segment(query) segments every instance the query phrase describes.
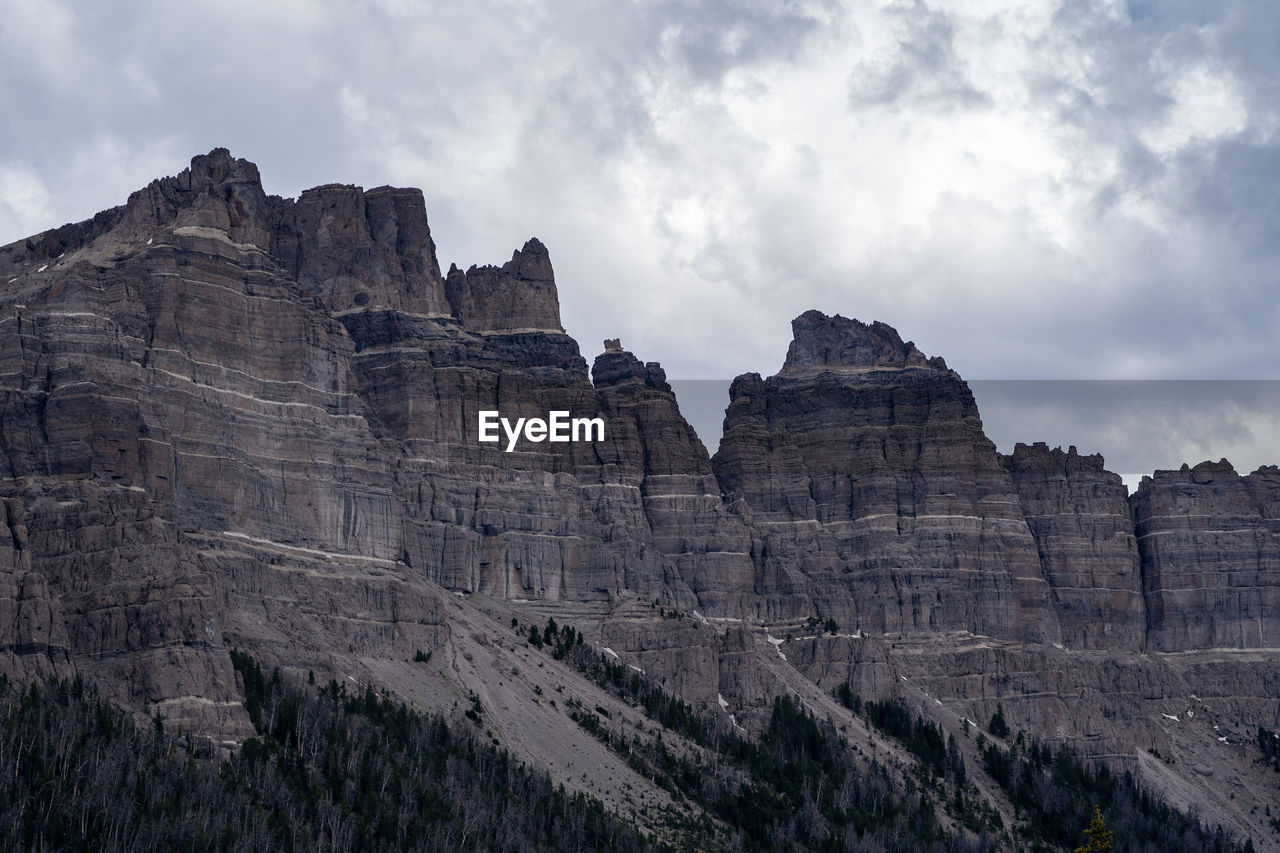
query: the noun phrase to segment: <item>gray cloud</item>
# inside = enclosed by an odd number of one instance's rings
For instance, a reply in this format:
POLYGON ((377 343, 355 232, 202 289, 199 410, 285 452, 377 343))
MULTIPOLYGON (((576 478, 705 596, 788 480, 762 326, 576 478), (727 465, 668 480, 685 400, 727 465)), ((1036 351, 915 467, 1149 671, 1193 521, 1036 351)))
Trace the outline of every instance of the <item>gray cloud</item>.
POLYGON ((1081 453, 1104 453, 1108 469, 1123 474, 1148 474, 1154 470, 1228 458, 1242 474, 1278 460, 1275 449, 1280 438, 1280 382, 1273 380, 1090 381, 982 380, 971 383, 989 435, 1002 452, 1009 453, 1016 442, 1045 441, 1054 446, 1076 445, 1081 453))
POLYGON ((355 4, 126 2, 104 7, 14 0, 0 21, 0 242, 89 215, 217 144, 258 162, 269 191, 290 195, 321 182, 423 186, 443 263, 499 262, 532 234, 550 245, 567 326, 592 356, 601 338, 619 336, 644 359, 660 359, 674 377, 726 377, 746 370, 775 371, 785 351, 791 317, 810 307, 887 322, 970 377, 1273 377, 1280 323, 1273 297, 1280 250, 1276 227, 1280 66, 1274 55, 1280 11, 1252 4, 1070 2, 957 8, 921 2, 525 3, 430 4, 401 0, 355 4))
POLYGON ((990 105, 989 97, 970 82, 954 46, 955 30, 951 15, 944 10, 931 7, 922 0, 888 8, 888 16, 896 21, 897 39, 888 55, 859 61, 850 76, 850 100, 853 107, 928 105, 947 110, 979 108, 990 105))

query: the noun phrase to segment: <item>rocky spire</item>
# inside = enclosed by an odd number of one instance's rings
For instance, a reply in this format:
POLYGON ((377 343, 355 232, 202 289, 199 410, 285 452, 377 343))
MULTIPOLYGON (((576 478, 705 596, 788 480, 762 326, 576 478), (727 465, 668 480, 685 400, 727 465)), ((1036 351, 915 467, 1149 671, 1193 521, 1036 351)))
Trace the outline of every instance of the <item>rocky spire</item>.
POLYGON ((271 205, 263 189, 257 166, 250 161, 234 158, 226 148, 215 148, 207 154, 193 157, 190 166, 177 175, 158 179, 129 197, 120 226, 122 238, 139 237, 164 227, 211 228, 223 232, 235 243, 253 245, 265 251, 271 246, 270 224, 271 205))
POLYGON ((881 322, 874 322, 870 325, 838 315, 828 316, 819 311, 809 310, 792 321, 793 338, 782 372, 813 370, 924 367, 946 368, 941 358, 929 359, 910 341, 904 343, 895 329, 881 322))
POLYGON ((511 331, 523 329, 549 330, 563 332, 554 274, 547 249, 537 238, 530 238, 521 250, 514 252, 511 260, 501 266, 473 266, 464 273, 454 265, 448 273, 445 290, 454 314, 465 328, 481 331, 511 331))

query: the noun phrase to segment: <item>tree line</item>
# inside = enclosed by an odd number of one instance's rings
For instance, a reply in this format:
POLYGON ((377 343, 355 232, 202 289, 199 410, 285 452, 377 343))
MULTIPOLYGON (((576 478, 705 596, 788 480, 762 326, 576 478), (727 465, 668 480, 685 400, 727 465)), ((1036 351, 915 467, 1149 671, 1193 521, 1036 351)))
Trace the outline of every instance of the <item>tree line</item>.
POLYGON ((236 653, 235 666, 244 678, 247 705, 257 733, 234 756, 221 761, 201 756, 198 746, 156 720, 142 727, 78 679, 42 682, 19 688, 0 678, 0 850, 314 851, 345 850, 609 850, 630 851, 665 849, 607 811, 598 800, 569 792, 472 732, 473 727, 418 713, 370 689, 351 694, 334 682, 320 689, 286 685, 277 672, 267 676, 249 656, 236 653))

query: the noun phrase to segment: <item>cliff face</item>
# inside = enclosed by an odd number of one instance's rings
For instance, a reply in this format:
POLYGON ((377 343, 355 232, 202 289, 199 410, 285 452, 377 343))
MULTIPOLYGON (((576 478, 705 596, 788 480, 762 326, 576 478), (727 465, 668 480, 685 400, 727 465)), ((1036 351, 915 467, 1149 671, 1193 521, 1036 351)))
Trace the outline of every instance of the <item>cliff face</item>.
POLYGON ((1056 614, 1050 607, 1034 540, 1020 511, 1018 497, 994 445, 985 437, 969 387, 938 358, 931 361, 889 327, 808 312, 792 323, 795 337, 781 373, 764 381, 752 373, 733 382, 722 443, 713 464, 729 501, 740 501, 741 511, 761 537, 764 573, 786 590, 804 590, 822 613, 841 624, 877 632, 960 631, 1036 641, 1059 639, 1056 614))
MULTIPOLYGON (((208 708, 232 708, 234 688, 224 649, 238 643, 327 660, 334 654, 399 657, 436 645, 449 629, 435 619, 437 587, 520 600, 607 602, 635 596, 689 609, 698 606, 686 576, 715 599, 732 600, 752 584, 742 528, 723 510, 705 450, 680 414, 661 369, 620 351, 603 356, 594 387, 575 342, 562 333, 551 259, 533 239, 505 265, 440 275, 420 191, 329 186, 305 192, 296 202, 264 195, 254 166, 218 150, 133 195, 124 207, 1 250, 4 387, 0 396, 3 489, 6 509, 4 608, 9 669, 100 668, 99 660, 118 660, 157 685, 121 678, 124 699, 209 728, 208 708), (523 443, 513 452, 475 440, 482 408, 513 419, 562 410, 607 421, 604 440, 593 443, 523 443), (207 672, 194 686, 168 671, 207 672)), ((234 707, 219 725, 244 730, 234 707)))
POLYGON ((499 692, 472 657, 515 612, 570 614, 597 640, 696 702, 727 701, 747 726, 767 718, 772 694, 852 683, 869 696, 920 689, 927 713, 986 719, 996 700, 1026 729, 1114 755, 1182 741, 1161 719, 1193 692, 1224 719, 1280 724, 1280 669, 1266 652, 1280 633, 1280 473, 1272 467, 1241 478, 1224 463, 1156 473, 1131 498, 1099 457, 1023 444, 1003 457, 985 436, 973 396, 961 377, 886 326, 809 312, 796 319, 784 368, 774 377, 747 374, 734 380, 720 449, 713 460, 681 414, 664 372, 609 341, 590 367, 562 326, 550 254, 532 239, 502 265, 441 272, 420 191, 327 185, 286 200, 264 194, 254 165, 218 149, 132 195, 126 205, 0 249, 0 671, 25 675, 84 672, 128 706, 231 742, 249 733, 227 651, 238 646, 290 669, 385 686, 418 700, 446 689, 398 666, 420 650, 454 650, 448 683, 499 692), (480 411, 495 410, 510 420, 562 411, 604 421, 602 441, 478 442, 480 411), (838 622, 840 637, 811 637, 813 616, 838 622))
POLYGON ((1024 518, 1035 538, 1044 575, 1049 584, 1052 603, 1062 626, 1063 640, 1070 648, 1139 651, 1145 646, 1146 622, 1136 537, 1124 485, 1118 475, 1105 470, 1101 455, 1080 455, 1073 446, 1066 452, 1038 443, 1032 446, 1020 444, 1004 460, 1015 486, 1024 518))
POLYGON ((288 600, 291 622, 338 648, 386 651, 430 644, 445 628, 431 621, 430 592, 408 589, 387 571, 352 590, 332 559, 361 571, 395 565, 401 509, 394 498, 394 464, 375 434, 350 365, 354 347, 343 326, 324 311, 352 283, 340 274, 312 280, 308 271, 365 269, 359 258, 374 258, 361 285, 379 302, 400 300, 402 280, 387 272, 394 251, 380 246, 367 226, 380 220, 361 203, 340 212, 359 221, 320 217, 320 229, 283 260, 271 253, 316 198, 308 194, 296 205, 263 194, 254 165, 215 150, 178 176, 157 181, 90 225, 70 226, 0 251, 7 281, 0 318, 4 324, 3 481, 11 535, 18 618, 8 647, 25 668, 69 662, 114 686, 128 705, 159 709, 178 724, 233 736, 246 730, 226 652, 227 645, 274 631, 281 600, 288 600), (372 598, 369 613, 390 614, 414 599, 417 612, 371 631, 331 601, 372 598), (24 651, 42 648, 48 663, 30 664, 24 651), (49 614, 47 620, 22 617, 33 607, 49 614), (298 571, 314 572, 311 583, 300 585, 298 571))
MULTIPOLYGON (((768 380, 749 373, 733 382, 723 442, 713 461, 682 417, 661 369, 610 344, 591 370, 561 326, 553 270, 546 247, 532 239, 505 264, 441 274, 420 191, 327 185, 286 200, 263 193, 256 167, 219 149, 131 196, 126 206, 0 249, 4 276, 3 475, 13 544, 44 490, 58 482, 138 504, 179 548, 198 547, 184 567, 212 559, 206 539, 370 561, 455 589, 516 599, 608 602, 631 596, 737 617, 784 619, 816 615, 875 632, 966 632, 1007 639, 1124 650, 1264 646, 1275 616, 1274 471, 1241 478, 1214 465, 1156 474, 1127 505, 1122 485, 1099 458, 1022 445, 1003 458, 985 436, 972 395, 961 377, 886 326, 809 312, 796 319, 784 368, 768 380), (562 410, 605 419, 606 439, 593 443, 522 443, 515 452, 476 440, 477 413, 488 408, 513 419, 562 410)), ((33 573, 49 549, 13 547, 11 563, 33 573)))
POLYGON ((1152 650, 1169 652, 1195 648, 1275 648, 1280 632, 1280 471, 1271 465, 1242 478, 1225 459, 1143 477, 1132 503, 1142 570, 1142 591, 1147 607, 1148 643, 1152 650))

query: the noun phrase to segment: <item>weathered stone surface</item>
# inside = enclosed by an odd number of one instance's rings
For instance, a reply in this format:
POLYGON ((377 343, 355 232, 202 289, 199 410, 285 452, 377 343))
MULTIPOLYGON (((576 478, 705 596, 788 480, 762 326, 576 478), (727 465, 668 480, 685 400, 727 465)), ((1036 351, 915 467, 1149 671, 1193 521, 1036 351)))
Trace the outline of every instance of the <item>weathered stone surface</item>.
POLYGON ((1143 478, 1131 502, 1134 511, 1148 621, 1147 644, 1152 650, 1167 651, 1210 648, 1276 648, 1280 637, 1280 469, 1270 465, 1242 478, 1226 460, 1166 471, 1143 478))
MULTIPOLYGON (((100 485, 91 507, 117 492, 133 497, 175 541, 135 532, 139 556, 125 573, 119 555, 101 557, 169 603, 152 620, 172 652, 206 660, 187 669, 214 673, 196 688, 162 667, 151 672, 152 687, 127 697, 135 707, 227 695, 226 648, 240 642, 274 659, 335 669, 325 656, 406 655, 447 635, 421 583, 515 599, 606 602, 629 596, 695 608, 682 566, 722 600, 732 596, 734 571, 750 580, 741 526, 724 511, 705 451, 681 416, 659 366, 633 377, 631 354, 611 353, 622 369, 593 387, 575 343, 561 332, 552 268, 544 246, 532 240, 503 268, 473 268, 445 298, 420 192, 331 186, 306 192, 296 203, 263 195, 255 167, 220 150, 194 160, 190 170, 153 183, 114 213, 3 252, 19 273, 0 298, 5 384, 0 393, 3 474, 12 481, 58 479, 100 485), (594 443, 523 444, 513 452, 476 441, 478 410, 495 409, 507 417, 545 417, 551 409, 607 419, 605 439, 594 443), (382 589, 367 618, 342 616, 341 598, 360 599, 382 589), (203 571, 198 612, 188 603, 186 570, 197 563, 203 571)), ((25 545, 28 492, 14 492, 4 616, 13 627, 10 648, 38 654, 42 670, 75 664, 79 647, 49 638, 93 634, 95 608, 69 602, 25 545)), ((133 641, 118 627, 102 631, 100 656, 129 652, 133 641)), ((244 724, 233 708, 225 725, 244 724)))
POLYGON ((558 298, 549 253, 541 242, 533 237, 502 266, 473 266, 465 273, 451 266, 446 282, 446 292, 454 313, 468 330, 483 331, 541 330, 563 332, 560 322, 558 298))
MULTIPOLYGON (((734 381, 720 449, 712 463, 728 501, 742 503, 744 519, 763 537, 758 552, 771 593, 809 596, 817 613, 845 625, 881 632, 958 631, 1030 640, 1057 640, 1060 631, 1049 607, 1035 542, 1021 514, 1016 493, 992 443, 984 436, 972 394, 962 380, 939 361, 931 362, 887 327, 808 312, 792 323, 795 336, 782 372, 766 381, 751 373, 734 381)), ((776 615, 800 615, 783 608, 776 615)))
POLYGON ((792 323, 794 336, 784 362, 783 373, 796 374, 809 370, 824 372, 878 368, 934 367, 945 370, 946 364, 939 358, 930 361, 912 342, 903 342, 897 331, 884 323, 876 322, 869 325, 837 315, 829 317, 812 309, 797 317, 792 323))
POLYGON ((643 364, 632 354, 605 341, 606 351, 597 357, 591 372, 607 424, 617 424, 617 457, 608 461, 620 468, 639 466, 641 477, 638 484, 653 545, 669 564, 668 587, 678 578, 681 590, 687 586, 694 595, 679 602, 686 607, 700 606, 712 613, 740 614, 754 610, 755 567, 750 554, 751 534, 739 519, 726 510, 705 447, 682 416, 662 368, 656 363, 643 364))
POLYGON ((383 187, 366 192, 355 186, 327 185, 303 192, 296 203, 278 201, 272 236, 272 253, 288 265, 289 274, 307 291, 317 292, 325 308, 333 314, 368 308, 388 308, 407 313, 431 316, 448 316, 451 312, 447 303, 421 190, 383 187))
POLYGON ((1044 575, 1050 586, 1053 606, 1062 627, 1063 642, 1072 648, 1136 651, 1143 648, 1146 632, 1146 616, 1143 602, 1136 540, 1125 487, 1118 475, 1105 470, 1102 455, 1080 455, 1073 445, 1065 452, 1040 443, 1029 446, 1019 443, 1011 455, 1004 457, 1018 495, 1023 514, 1036 540, 1044 575))
POLYGON ((222 643, 216 579, 198 553, 161 517, 141 490, 100 481, 77 479, 68 481, 38 481, 25 487, 5 487, 9 540, 0 539, 0 587, 0 628, 3 632, 5 668, 26 675, 70 675, 76 671, 101 685, 105 694, 125 706, 161 714, 174 725, 221 739, 239 739, 248 732, 239 705, 233 674, 226 653, 209 654, 222 643))

